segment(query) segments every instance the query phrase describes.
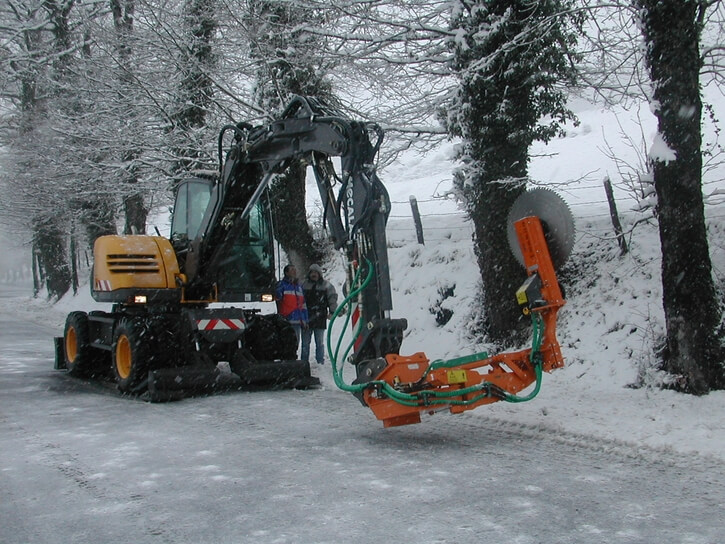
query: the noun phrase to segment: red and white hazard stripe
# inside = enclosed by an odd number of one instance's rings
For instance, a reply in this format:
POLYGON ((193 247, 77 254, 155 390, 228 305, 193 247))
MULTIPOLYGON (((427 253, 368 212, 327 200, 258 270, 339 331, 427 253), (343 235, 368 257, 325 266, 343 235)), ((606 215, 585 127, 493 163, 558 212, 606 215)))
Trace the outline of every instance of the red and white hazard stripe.
POLYGON ((98 291, 111 291, 112 289, 110 280, 96 280, 95 290, 98 291))
MULTIPOLYGON (((351 317, 353 329, 354 330, 357 323, 361 317, 360 307, 358 303, 353 303, 351 307, 352 308, 351 313, 351 317)), ((354 346, 356 352, 359 348, 363 338, 363 334, 359 334, 355 341, 354 346)))
POLYGON ((210 331, 213 330, 241 330, 245 328, 245 322, 241 319, 201 319, 196 321, 198 330, 210 331))

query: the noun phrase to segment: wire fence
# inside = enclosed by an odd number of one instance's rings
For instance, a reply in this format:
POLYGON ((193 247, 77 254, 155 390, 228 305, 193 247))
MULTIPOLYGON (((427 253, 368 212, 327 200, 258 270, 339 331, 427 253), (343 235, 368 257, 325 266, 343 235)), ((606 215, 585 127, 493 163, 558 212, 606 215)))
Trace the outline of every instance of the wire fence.
MULTIPOLYGON (((443 212, 435 211, 426 211, 426 205, 433 204, 439 206, 444 203, 452 207, 458 206, 451 198, 429 198, 416 201, 424 235, 424 243, 451 242, 451 233, 458 232, 458 239, 465 233, 472 237, 474 232, 473 224, 464 209, 443 212), (444 226, 437 226, 441 223, 435 219, 446 218, 460 218, 460 224, 448 224, 444 226)), ((577 237, 591 236, 600 239, 616 239, 613 226, 610 221, 611 217, 608 200, 604 197, 600 199, 580 199, 570 198, 566 199, 577 224, 577 237)), ((396 243, 417 242, 417 233, 410 200, 393 200, 389 223, 387 229, 390 240, 396 243)), ((635 209, 637 202, 633 197, 621 197, 615 197, 618 214, 625 224, 632 225, 639 221, 653 219, 652 210, 639 211, 635 209)), ((721 198, 715 201, 704 200, 707 221, 725 217, 725 199, 721 198)), ((580 191, 594 192, 598 190, 605 191, 601 185, 566 187, 556 192, 565 194, 580 191)), ((711 182, 703 185, 711 185, 717 182, 711 182)))

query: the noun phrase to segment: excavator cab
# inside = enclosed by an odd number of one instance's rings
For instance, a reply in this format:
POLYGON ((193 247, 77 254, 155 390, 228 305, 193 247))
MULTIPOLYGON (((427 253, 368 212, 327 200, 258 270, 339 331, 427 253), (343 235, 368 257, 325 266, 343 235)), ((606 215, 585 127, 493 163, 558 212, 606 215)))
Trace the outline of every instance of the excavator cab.
POLYGON ((193 240, 199 232, 204 215, 209 205, 214 182, 214 178, 195 177, 184 181, 177 187, 175 203, 173 211, 171 230, 171 238, 175 245, 193 240))
MULTIPOLYGON (((265 193, 253 206, 240 225, 235 225, 234 234, 225 241, 213 273, 206 276, 214 279, 217 302, 231 302, 272 301, 275 278, 274 268, 273 231, 269 203, 265 193)), ((189 277, 189 268, 196 265, 205 233, 219 200, 219 186, 214 172, 183 180, 177 188, 171 228, 171 241, 178 258, 181 271, 189 277)))

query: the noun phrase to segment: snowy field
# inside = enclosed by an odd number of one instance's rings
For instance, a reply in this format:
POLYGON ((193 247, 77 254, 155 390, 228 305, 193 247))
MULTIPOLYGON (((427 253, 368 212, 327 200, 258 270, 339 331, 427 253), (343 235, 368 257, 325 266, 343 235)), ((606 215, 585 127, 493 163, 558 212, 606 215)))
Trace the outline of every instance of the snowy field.
MULTIPOLYGON (((134 542, 363 542, 405 538, 425 542, 681 542, 711 544, 722 541, 725 498, 725 391, 694 397, 640 385, 643 372, 652 384, 651 353, 663 330, 657 225, 640 223, 629 236, 630 253, 620 257, 600 183, 607 173, 617 184, 618 170, 606 155, 606 141, 618 141, 619 124, 635 139, 638 133, 631 114, 614 115, 591 107, 580 109, 581 126, 537 153, 530 172, 536 181, 552 183, 573 208, 578 234, 573 256, 561 274, 567 297, 557 331, 567 366, 545 376, 539 397, 524 404, 496 403, 459 416, 438 413, 413 426, 386 430, 354 398, 335 389, 328 365, 313 369, 324 385, 316 391, 237 393, 160 405, 125 400, 52 370, 52 336, 61 334, 67 311, 96 308, 84 285, 80 294, 49 306, 16 284, 0 286, 4 327, 0 355, 0 477, 0 542, 118 542, 125 533, 134 542)), ((401 353, 425 352, 431 360, 466 355, 488 348, 471 340, 470 325, 477 301, 478 273, 471 243, 472 227, 452 200, 440 198, 450 186, 450 145, 422 156, 406 156, 380 174, 394 203, 388 231, 395 316, 409 322, 401 353), (408 201, 415 194, 423 217, 425 245, 417 244, 408 201), (440 327, 431 308, 451 309, 452 319, 440 327)), ((707 211, 715 279, 722 286, 725 275, 725 208, 710 198, 707 211)), ((625 193, 615 187, 625 230, 639 219, 625 193)), ((708 172, 706 192, 715 194, 725 187, 723 167, 708 172)), ((337 259, 325 264, 329 279, 339 287, 343 280, 342 263, 337 259)), ((622 143, 617 155, 636 161, 628 144, 622 143)), ((310 214, 315 214, 314 186, 310 185, 310 214)), ((644 134, 653 137, 653 121, 644 134)))

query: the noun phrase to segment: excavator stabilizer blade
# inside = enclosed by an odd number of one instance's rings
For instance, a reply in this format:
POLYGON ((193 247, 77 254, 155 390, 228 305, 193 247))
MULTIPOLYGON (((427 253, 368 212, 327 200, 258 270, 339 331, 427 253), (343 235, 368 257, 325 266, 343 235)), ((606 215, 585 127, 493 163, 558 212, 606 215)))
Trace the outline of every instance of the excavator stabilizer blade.
POLYGON ((253 363, 232 365, 232 371, 240 377, 243 384, 251 386, 268 386, 272 388, 303 388, 321 384, 319 379, 312 376, 309 362, 298 360, 288 360, 284 361, 257 361, 253 363))
POLYGON ((312 387, 320 384, 319 379, 311 375, 309 363, 302 361, 262 361, 231 372, 222 372, 219 368, 202 365, 157 369, 149 372, 148 385, 148 394, 150 402, 164 402, 183 399, 192 396, 208 395, 224 391, 245 390, 304 388, 312 387))
POLYGON ((147 385, 150 402, 163 402, 182 399, 190 396, 207 395, 222 391, 239 389, 243 386, 239 377, 229 372, 221 372, 218 368, 205 365, 163 368, 150 371, 147 385))

